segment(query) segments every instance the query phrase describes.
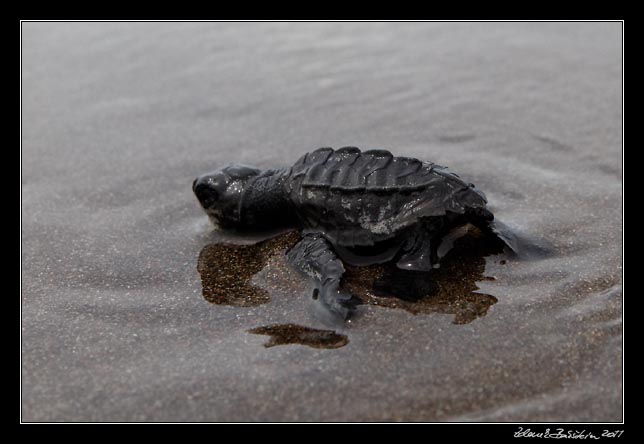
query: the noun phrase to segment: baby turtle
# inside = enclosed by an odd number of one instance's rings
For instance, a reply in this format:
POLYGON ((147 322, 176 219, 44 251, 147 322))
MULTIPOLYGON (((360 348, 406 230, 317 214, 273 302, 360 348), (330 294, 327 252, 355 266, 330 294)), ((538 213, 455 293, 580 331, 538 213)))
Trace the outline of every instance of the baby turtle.
POLYGON ((252 232, 283 228, 301 229, 304 237, 287 253, 288 261, 314 281, 313 297, 318 298, 332 311, 346 319, 360 301, 339 288, 345 269, 342 261, 354 265, 370 265, 394 260, 399 269, 426 272, 439 265, 441 244, 453 242, 453 230, 469 223, 488 233, 493 233, 509 245, 509 239, 499 231, 493 222, 494 216, 486 207, 487 200, 483 192, 442 166, 429 162, 407 157, 396 157, 386 150, 361 151, 353 146, 339 149, 321 148, 304 155, 291 167, 263 171, 249 166, 234 164, 194 179, 193 190, 205 211, 216 226, 229 230, 252 232))

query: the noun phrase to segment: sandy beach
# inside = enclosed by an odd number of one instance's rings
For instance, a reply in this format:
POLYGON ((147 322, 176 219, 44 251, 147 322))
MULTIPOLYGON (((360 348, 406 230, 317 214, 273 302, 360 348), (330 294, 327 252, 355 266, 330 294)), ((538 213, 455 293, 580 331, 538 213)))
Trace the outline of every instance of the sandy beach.
MULTIPOLYGON (((622 152, 622 23, 86 23, 26 22, 22 24, 22 259, 22 421, 407 421, 440 422, 622 421, 623 203, 622 152), (329 327, 316 313, 305 284, 283 261, 284 244, 276 242, 263 257, 238 251, 234 263, 258 290, 256 303, 218 302, 215 261, 228 258, 217 245, 223 241, 249 245, 251 241, 215 232, 191 191, 194 177, 234 161, 264 168, 290 165, 303 153, 324 146, 348 146, 385 149, 445 165, 484 191, 495 216, 514 230, 551 244, 553 254, 524 261, 494 255, 452 262, 455 277, 442 273, 442 298, 421 309, 372 303, 362 305, 352 322, 329 327), (271 325, 288 325, 288 335, 305 335, 310 345, 269 338, 271 325), (317 348, 311 334, 330 346, 317 348)), ((365 277, 356 273, 351 285, 358 289, 365 277)))

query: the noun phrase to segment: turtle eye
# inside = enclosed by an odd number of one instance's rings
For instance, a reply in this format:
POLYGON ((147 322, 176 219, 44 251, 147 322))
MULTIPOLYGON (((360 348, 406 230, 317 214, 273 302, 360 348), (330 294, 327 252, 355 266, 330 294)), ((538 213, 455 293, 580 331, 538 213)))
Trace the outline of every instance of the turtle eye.
POLYGON ((259 174, 260 170, 256 168, 249 166, 241 164, 231 164, 224 168, 224 172, 227 174, 230 179, 237 180, 244 180, 256 175, 259 174))

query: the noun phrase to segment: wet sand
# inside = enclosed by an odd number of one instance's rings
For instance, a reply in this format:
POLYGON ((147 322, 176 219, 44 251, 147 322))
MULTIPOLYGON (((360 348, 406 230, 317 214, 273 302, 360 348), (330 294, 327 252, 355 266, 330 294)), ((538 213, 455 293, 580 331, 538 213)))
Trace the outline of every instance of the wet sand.
MULTIPOLYGON (((24 23, 22 37, 22 420, 36 421, 622 421, 622 26, 618 23, 338 23, 24 23), (216 258, 222 241, 248 245, 252 241, 215 233, 190 190, 193 177, 232 161, 267 168, 295 161, 301 153, 323 146, 391 149, 396 154, 423 158, 445 165, 483 190, 495 215, 514 230, 551 242, 555 254, 535 260, 502 260, 495 255, 464 260, 478 278, 456 285, 468 273, 455 274, 453 286, 493 298, 473 303, 465 322, 457 322, 459 304, 444 275, 445 302, 419 311, 366 303, 346 325, 330 325, 317 310, 306 282, 291 272, 279 254, 260 257, 257 265, 241 249, 228 260, 250 260, 244 273, 261 299, 214 304, 221 292, 205 297, 199 258, 216 258), (321 348, 286 341, 311 334, 330 339, 337 347, 321 348), (286 333, 283 341, 252 332, 286 333)), ((348 285, 367 286, 359 273, 348 285)))

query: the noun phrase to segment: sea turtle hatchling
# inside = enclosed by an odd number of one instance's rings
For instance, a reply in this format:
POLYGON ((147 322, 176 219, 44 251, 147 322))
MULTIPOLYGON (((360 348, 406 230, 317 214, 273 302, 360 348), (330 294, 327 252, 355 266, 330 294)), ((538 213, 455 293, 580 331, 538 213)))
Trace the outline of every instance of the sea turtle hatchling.
POLYGON ((303 238, 287 252, 288 261, 314 281, 313 297, 319 299, 333 312, 346 319, 360 300, 341 290, 340 285, 345 269, 342 261, 352 265, 365 265, 394 261, 399 269, 426 272, 438 266, 445 244, 453 241, 453 230, 469 223, 488 233, 493 233, 512 248, 512 239, 497 228, 493 215, 486 207, 487 200, 483 192, 442 166, 429 162, 407 157, 396 157, 386 150, 362 151, 352 146, 338 149, 322 148, 303 155, 293 166, 262 171, 245 165, 233 164, 194 179, 193 190, 203 208, 214 224, 222 229, 249 232, 285 228, 302 229, 303 238))

